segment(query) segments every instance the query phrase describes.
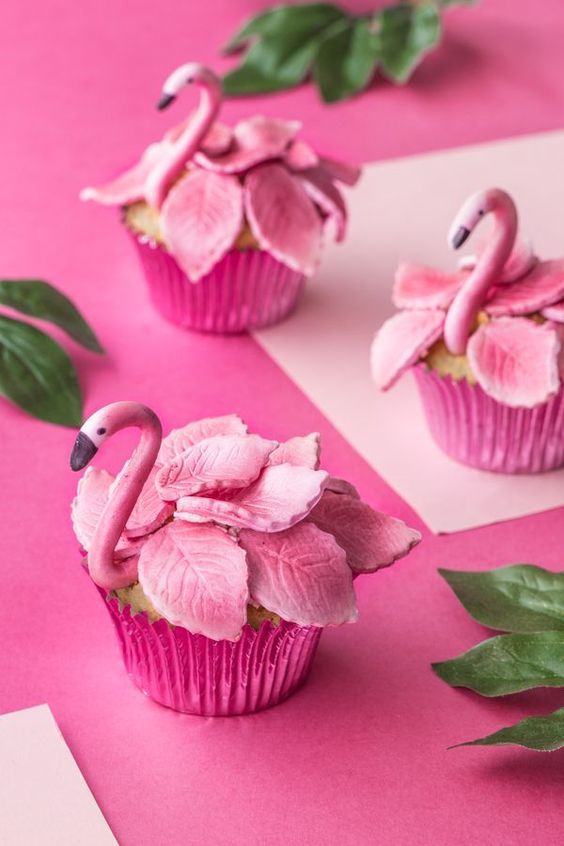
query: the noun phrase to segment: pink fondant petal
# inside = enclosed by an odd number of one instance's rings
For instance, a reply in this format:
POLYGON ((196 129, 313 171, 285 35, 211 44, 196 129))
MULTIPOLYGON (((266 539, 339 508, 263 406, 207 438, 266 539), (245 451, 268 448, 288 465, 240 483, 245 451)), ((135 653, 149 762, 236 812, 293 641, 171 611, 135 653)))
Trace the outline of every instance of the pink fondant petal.
POLYGON ((242 488, 247 486, 256 480, 271 454, 277 447, 277 442, 262 439, 259 435, 223 435, 202 440, 175 458, 159 470, 155 480, 160 497, 166 500, 177 500, 182 497, 208 492, 242 488))
MULTIPOLYGON (((212 126, 203 140, 199 148, 209 156, 220 155, 227 151, 233 142, 233 132, 230 127, 222 123, 216 122, 212 126)), ((192 122, 193 117, 191 114, 186 120, 166 132, 163 138, 172 142, 176 142, 183 132, 192 122)))
POLYGON ((510 285, 494 288, 489 301, 485 306, 487 313, 496 317, 507 315, 520 315, 534 313, 561 300, 564 296, 564 260, 539 261, 527 275, 510 285))
POLYGON ((560 324, 564 323, 564 301, 560 301, 544 308, 541 311, 541 315, 547 319, 555 322, 560 324))
POLYGON ((393 385, 403 373, 420 359, 441 335, 445 319, 444 312, 437 310, 401 311, 385 322, 375 336, 371 350, 371 362, 373 378, 380 389, 385 390, 393 385))
POLYGON ((423 266, 402 262, 397 269, 394 282, 392 296, 393 301, 397 308, 420 309, 446 309, 451 303, 464 281, 468 276, 468 272, 445 273, 423 266))
POLYGON ((298 122, 280 120, 257 116, 240 122, 234 129, 234 141, 232 149, 223 155, 217 157, 198 152, 194 157, 197 164, 206 169, 225 174, 241 173, 262 162, 281 157, 289 144, 301 126, 298 122))
POLYGON ((361 175, 361 167, 348 164, 320 155, 319 160, 321 165, 330 178, 346 185, 353 186, 357 183, 361 175))
POLYGON ((311 146, 302 140, 295 140, 289 147, 284 157, 284 161, 289 168, 294 171, 302 171, 311 168, 317 167, 319 163, 319 158, 311 146))
POLYGON ((190 175, 173 186, 163 204, 161 211, 161 223, 163 235, 168 248, 192 282, 196 282, 210 271, 232 246, 241 228, 243 218, 242 189, 237 179, 196 169, 190 175))
POLYGON ((318 501, 321 496, 327 476, 324 471, 315 471, 305 467, 297 467, 286 463, 276 466, 266 468, 257 481, 244 490, 222 500, 199 496, 182 497, 177 504, 176 517, 183 520, 194 521, 212 521, 239 528, 249 528, 257 531, 276 532, 290 527, 305 517, 318 501))
POLYGON ((548 400, 559 388, 559 380, 557 360, 560 347, 560 342, 556 331, 547 325, 539 325, 525 318, 509 318, 505 317, 482 325, 470 338, 467 349, 469 363, 478 382, 487 394, 500 402, 510 406, 531 407, 548 400))
POLYGON ((138 163, 112 181, 99 187, 87 187, 81 191, 80 196, 81 200, 93 200, 105 205, 125 205, 143 199, 145 183, 149 174, 161 159, 170 149, 170 144, 166 142, 153 143, 146 149, 138 163))
POLYGON ((402 521, 373 510, 370 506, 354 497, 326 490, 319 502, 306 518, 323 531, 333 534, 338 544, 346 553, 348 564, 355 573, 368 573, 390 565, 396 560, 406 555, 421 539, 420 533, 410 528, 402 521))
MULTIPOLYGON (((131 514, 126 524, 125 535, 129 538, 141 537, 154 531, 164 524, 174 513, 175 507, 172 501, 166 502, 160 497, 156 487, 156 477, 159 469, 156 464, 151 471, 131 514)), ((126 470, 127 464, 116 479, 114 485, 118 482, 121 475, 126 470)))
POLYGON ((323 626, 354 622, 357 618, 357 612, 351 572, 346 563, 345 555, 331 534, 326 534, 311 523, 302 523, 284 531, 272 534, 242 530, 239 543, 247 552, 250 593, 254 600, 288 621, 303 625, 323 626))
POLYGON ((301 128, 301 123, 295 120, 289 121, 259 115, 242 120, 235 126, 234 133, 235 139, 242 149, 259 149, 277 151, 277 155, 281 154, 295 137, 301 128))
MULTIPOLYGON (((71 505, 71 515, 74 532, 78 541, 84 550, 88 551, 91 545, 94 534, 109 497, 111 487, 114 482, 114 477, 105 471, 94 467, 88 467, 78 484, 76 496, 71 505)), ((123 559, 131 557, 141 549, 141 542, 122 537, 119 542, 115 551, 115 559, 123 559)))
POLYGON ((246 178, 244 196, 245 211, 252 230, 261 247, 294 270, 310 275, 314 272, 318 261, 321 244, 322 224, 316 209, 304 190, 299 180, 279 164, 269 164, 255 169, 246 178))
POLYGON ((322 168, 316 168, 302 172, 300 176, 302 185, 308 195, 334 225, 335 229, 335 239, 338 243, 344 239, 346 232, 347 210, 343 197, 332 181, 326 174, 322 168))
POLYGON ((246 554, 231 536, 221 529, 213 526, 195 526, 175 520, 149 538, 143 547, 139 561, 139 580, 144 592, 156 610, 172 624, 184 627, 194 634, 202 634, 215 640, 238 640, 246 620, 246 608, 248 601, 246 554))
POLYGON ((280 444, 271 454, 268 461, 269 465, 273 466, 286 463, 296 466, 304 466, 314 470, 319 469, 320 445, 320 435, 317 433, 312 433, 306 436, 292 438, 285 442, 280 444))
POLYGON ((360 500, 360 496, 357 490, 352 484, 345 480, 336 477, 330 476, 325 485, 325 491, 330 491, 339 494, 345 494, 360 500))
POLYGON ((212 126, 200 145, 200 149, 209 156, 218 156, 223 154, 229 150, 233 143, 234 139, 233 130, 228 126, 219 122, 215 122, 212 126))
POLYGON ((192 422, 181 428, 172 430, 162 441, 158 456, 157 463, 166 464, 182 453, 191 446, 205 439, 219 435, 240 434, 247 434, 247 425, 236 413, 223 416, 204 419, 192 422))

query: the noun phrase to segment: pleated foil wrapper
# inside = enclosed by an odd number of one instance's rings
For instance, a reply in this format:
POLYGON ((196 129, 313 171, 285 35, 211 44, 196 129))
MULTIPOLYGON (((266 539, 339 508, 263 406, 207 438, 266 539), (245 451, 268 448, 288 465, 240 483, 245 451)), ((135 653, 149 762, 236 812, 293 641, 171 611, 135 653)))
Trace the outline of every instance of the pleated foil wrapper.
POLYGON ((169 321, 187 329, 216 334, 232 334, 241 333, 277 323, 286 317, 294 310, 304 284, 304 276, 281 263, 265 251, 253 249, 233 249, 205 276, 196 282, 191 282, 172 255, 159 245, 145 240, 127 230, 135 243, 147 282, 151 299, 157 310, 169 321))
POLYGON ((436 443, 447 455, 460 462, 479 469, 511 474, 524 473, 534 474, 558 468, 564 465, 564 388, 547 402, 531 408, 516 408, 500 403, 491 397, 477 384, 473 385, 465 380, 455 381, 449 376, 442 377, 422 363, 414 371, 429 428, 436 443))
POLYGON ((280 704, 303 685, 310 671, 321 634, 322 628, 300 626, 283 621, 277 626, 265 620, 257 631, 247 623, 239 641, 214 641, 202 635, 194 635, 182 627, 169 625, 163 618, 151 623, 145 611, 133 615, 129 606, 122 607, 116 597, 98 588, 114 623, 127 672, 138 688, 156 702, 183 713, 207 716, 232 716, 252 713, 280 704))

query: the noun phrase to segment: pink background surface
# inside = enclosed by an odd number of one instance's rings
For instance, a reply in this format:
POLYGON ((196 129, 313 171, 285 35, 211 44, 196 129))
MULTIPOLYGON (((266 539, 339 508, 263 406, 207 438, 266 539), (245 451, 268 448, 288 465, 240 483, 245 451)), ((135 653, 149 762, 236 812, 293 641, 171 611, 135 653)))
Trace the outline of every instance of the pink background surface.
MULTIPOLYGON (((219 720, 182 717, 146 701, 125 678, 106 611, 80 571, 67 508, 77 481, 67 468, 73 432, 32 421, 2 404, 0 420, 2 512, 2 612, 0 616, 0 713, 47 701, 118 840, 123 844, 299 844, 556 843, 561 841, 563 753, 544 756, 514 749, 445 751, 447 744, 495 729, 532 711, 546 712, 562 704, 558 692, 527 694, 492 703, 445 687, 427 666, 475 643, 484 632, 465 616, 436 574, 436 566, 481 567, 523 560, 561 568, 562 510, 448 537, 429 537, 410 558, 376 577, 358 581, 360 623, 324 634, 310 684, 287 704, 255 717, 219 720)), ((208 0, 204 3, 89 0, 43 3, 26 1, 4 7, 0 48, 2 218, 0 222, 2 275, 42 275, 74 295, 95 325, 110 354, 105 361, 77 351, 88 411, 117 398, 139 398, 157 408, 167 428, 198 416, 239 410, 254 429, 279 438, 316 429, 322 432, 326 468, 351 479, 369 501, 418 525, 417 519, 250 338, 221 340, 185 334, 156 319, 149 306, 133 252, 111 212, 77 204, 78 188, 115 172, 184 111, 165 117, 152 111, 162 76, 187 58, 210 61, 237 21, 260 4, 208 0)), ((376 83, 364 97, 330 110, 319 105, 311 88, 263 101, 229 103, 226 118, 257 110, 306 120, 308 138, 325 151, 365 161, 559 126, 564 102, 563 14, 560 0, 489 0, 476 9, 452 12, 443 51, 430 59, 407 90, 376 83)), ((107 450, 103 462, 115 470, 131 442, 126 436, 107 450)))

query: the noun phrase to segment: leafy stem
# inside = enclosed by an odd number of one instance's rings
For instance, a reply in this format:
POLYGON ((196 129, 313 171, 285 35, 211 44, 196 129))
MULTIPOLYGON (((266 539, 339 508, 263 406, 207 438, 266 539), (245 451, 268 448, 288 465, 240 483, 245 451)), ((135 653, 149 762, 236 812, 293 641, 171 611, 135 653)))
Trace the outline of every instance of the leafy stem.
POLYGON ((247 21, 224 48, 226 54, 244 52, 239 65, 223 78, 224 91, 229 96, 273 92, 293 87, 312 77, 324 101, 330 103, 346 99, 363 90, 369 84, 377 69, 392 82, 403 84, 407 81, 426 53, 438 44, 442 33, 441 11, 452 5, 470 5, 476 0, 400 0, 395 3, 367 14, 353 15, 332 3, 311 3, 300 5, 280 5, 261 13, 247 21))
MULTIPOLYGON (((433 669, 440 678, 452 686, 468 688, 484 696, 500 696, 539 687, 564 687, 564 573, 554 573, 530 564, 519 564, 484 572, 438 570, 467 611, 479 622, 491 628, 505 633, 486 640, 456 658, 432 664, 433 669)), ((540 717, 531 717, 479 739, 459 744, 459 746, 515 744, 540 751, 549 751, 564 747, 564 707, 551 714, 540 717)))

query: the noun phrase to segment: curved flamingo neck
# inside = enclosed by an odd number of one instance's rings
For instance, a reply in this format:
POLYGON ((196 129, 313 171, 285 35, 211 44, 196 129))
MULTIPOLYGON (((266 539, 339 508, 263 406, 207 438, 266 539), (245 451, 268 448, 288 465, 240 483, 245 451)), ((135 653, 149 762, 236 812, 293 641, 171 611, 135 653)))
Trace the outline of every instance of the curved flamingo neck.
POLYGON ((148 203, 158 209, 161 207, 170 185, 182 171, 186 164, 192 157, 209 131, 217 116, 221 102, 221 93, 219 87, 210 81, 202 81, 198 106, 188 124, 177 140, 173 143, 170 151, 149 175, 145 188, 145 196, 148 203))
POLYGON ((113 590, 132 584, 137 578, 137 556, 120 563, 115 562, 115 549, 145 483, 155 463, 162 440, 162 428, 157 416, 148 408, 128 403, 123 403, 124 409, 118 408, 112 415, 109 431, 109 435, 128 427, 138 427, 141 431, 141 437, 130 459, 124 468, 104 509, 94 535, 88 556, 89 570, 94 583, 107 590, 113 590))
POLYGON ((512 251, 517 233, 517 214, 514 204, 507 195, 500 191, 495 193, 493 205, 488 209, 494 216, 495 224, 493 233, 481 257, 453 301, 447 313, 444 330, 444 337, 447 348, 453 355, 461 355, 465 353, 468 339, 477 316, 491 287, 498 283, 504 266, 512 251))

